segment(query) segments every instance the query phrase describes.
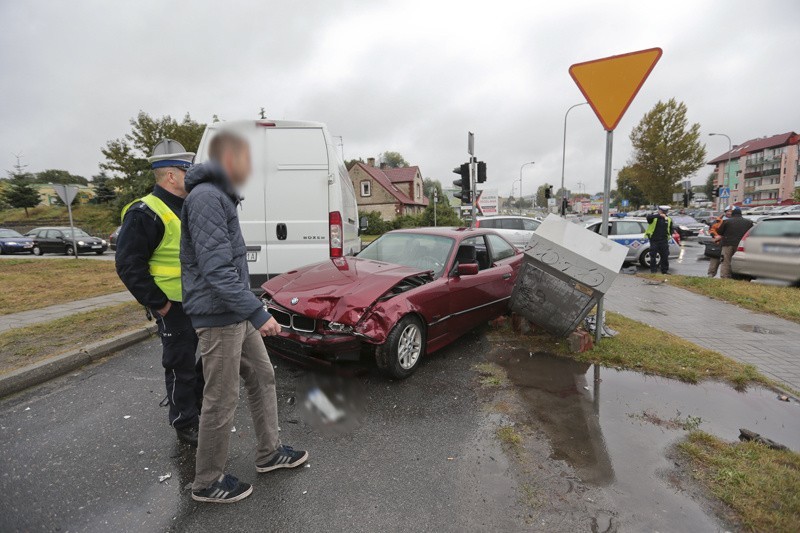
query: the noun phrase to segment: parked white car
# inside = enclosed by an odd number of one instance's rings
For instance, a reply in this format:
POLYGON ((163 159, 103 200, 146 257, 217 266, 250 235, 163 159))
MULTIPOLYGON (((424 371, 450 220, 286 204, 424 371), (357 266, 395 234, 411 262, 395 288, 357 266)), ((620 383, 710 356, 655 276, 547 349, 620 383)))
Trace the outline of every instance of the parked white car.
POLYGON ((476 227, 492 229, 505 238, 518 248, 524 248, 529 242, 533 234, 542 222, 534 218, 521 216, 501 215, 503 216, 477 217, 476 222, 476 227))
POLYGON ((246 244, 252 287, 259 287, 270 277, 328 258, 354 254, 360 251, 356 197, 348 173, 330 134, 323 123, 268 120, 231 121, 208 124, 199 146, 196 162, 207 161, 209 142, 221 128, 231 128, 249 141, 253 174, 241 193, 244 197, 239 218, 246 244))
MULTIPOLYGON (((628 251, 625 262, 630 264, 638 262, 642 267, 650 267, 650 241, 644 235, 648 225, 646 218, 636 218, 626 217, 624 218, 613 218, 609 220, 608 238, 627 247, 628 251)), ((673 237, 669 239, 669 259, 678 259, 682 248, 673 237)), ((596 219, 586 223, 585 228, 600 234, 602 220, 596 219)))

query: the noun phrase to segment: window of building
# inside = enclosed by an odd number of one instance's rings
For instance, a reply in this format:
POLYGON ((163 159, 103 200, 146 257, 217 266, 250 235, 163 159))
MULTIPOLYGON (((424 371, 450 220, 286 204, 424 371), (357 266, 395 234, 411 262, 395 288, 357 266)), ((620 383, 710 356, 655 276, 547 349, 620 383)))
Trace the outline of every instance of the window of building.
POLYGON ((420 189, 420 185, 421 184, 417 183, 415 185, 415 190, 416 198, 419 198, 421 195, 420 189))
POLYGON ((363 197, 367 197, 371 196, 371 182, 369 181, 362 181, 361 183, 360 181, 361 195, 363 197))

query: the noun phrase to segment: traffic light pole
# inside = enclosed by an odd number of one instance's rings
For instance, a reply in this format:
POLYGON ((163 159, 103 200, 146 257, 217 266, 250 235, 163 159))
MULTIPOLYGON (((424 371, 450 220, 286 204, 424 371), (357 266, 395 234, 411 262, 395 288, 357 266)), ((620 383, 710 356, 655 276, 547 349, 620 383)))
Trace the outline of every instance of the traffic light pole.
MULTIPOLYGON (((610 193, 612 166, 613 130, 607 130, 606 147, 603 206, 601 229, 601 233, 603 237, 608 237, 610 200, 610 193)), ((601 340, 604 327, 604 297, 600 296, 597 307, 595 340, 598 344, 601 340)))
POLYGON ((476 159, 473 155, 470 159, 470 169, 471 195, 471 220, 470 227, 474 229, 477 213, 477 192, 476 188, 477 168, 477 163, 476 159))

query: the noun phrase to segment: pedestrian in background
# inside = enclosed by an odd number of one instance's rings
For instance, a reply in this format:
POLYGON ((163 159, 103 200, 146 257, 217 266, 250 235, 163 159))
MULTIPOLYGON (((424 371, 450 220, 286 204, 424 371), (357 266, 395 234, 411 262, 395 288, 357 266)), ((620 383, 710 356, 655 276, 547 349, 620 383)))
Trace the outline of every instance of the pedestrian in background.
POLYGON ((184 184, 185 175, 195 156, 175 140, 165 139, 157 144, 149 161, 154 172, 156 181, 153 192, 125 207, 122 212, 122 221, 115 258, 117 274, 136 300, 145 307, 148 318, 155 316, 162 345, 162 363, 165 373, 169 423, 175 430, 179 440, 197 446, 198 418, 202 400, 203 380, 201 361, 196 359, 198 339, 190 321, 183 309, 179 250, 181 234, 180 216, 186 195, 184 184))
MULTIPOLYGON (((730 217, 733 207, 729 205, 725 208, 724 215, 719 216, 710 227, 709 232, 715 243, 719 243, 722 238, 718 232, 719 228, 724 220, 730 217)), ((719 255, 710 257, 709 266, 707 272, 708 277, 713 278, 717 275, 722 259, 721 249, 719 255)))
POLYGON ((731 261, 741 240, 754 224, 751 220, 744 218, 740 208, 734 207, 731 212, 731 216, 722 222, 717 230, 722 248, 721 252, 722 256, 722 261, 720 278, 732 278, 733 274, 731 266, 731 261))
POLYGON ((275 373, 261 337, 279 333, 280 326, 265 309, 263 303, 250 291, 246 249, 237 213, 240 200, 237 190, 245 184, 251 171, 250 149, 243 137, 228 131, 221 131, 209 142, 210 161, 192 168, 186 179, 187 197, 182 216, 181 260, 185 308, 198 334, 205 381, 203 412, 200 420, 195 479, 192 488, 192 499, 205 502, 226 503, 238 501, 252 494, 252 486, 224 472, 235 411, 238 401, 240 375, 243 379, 257 442, 255 462, 257 472, 267 472, 281 468, 294 468, 307 461, 308 453, 281 444, 279 436, 275 373))
POLYGON ((649 250, 650 258, 650 267, 651 273, 657 273, 659 266, 662 274, 669 274, 669 242, 672 237, 672 219, 667 215, 671 206, 665 205, 659 205, 657 214, 648 214, 646 218, 648 225, 645 235, 650 241, 650 246, 649 250))

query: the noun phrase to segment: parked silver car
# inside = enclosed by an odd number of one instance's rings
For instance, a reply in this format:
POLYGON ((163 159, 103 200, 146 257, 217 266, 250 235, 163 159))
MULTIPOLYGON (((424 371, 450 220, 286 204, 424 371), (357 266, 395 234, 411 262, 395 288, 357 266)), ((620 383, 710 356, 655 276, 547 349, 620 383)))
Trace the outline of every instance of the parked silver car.
POLYGON ((476 222, 476 227, 492 229, 505 238, 515 246, 519 248, 524 248, 530 240, 532 235, 542 222, 534 218, 521 216, 501 215, 502 216, 482 217, 477 217, 476 222))
POLYGON ((731 264, 734 277, 741 279, 765 278, 783 280, 791 283, 796 286, 800 286, 800 215, 786 215, 765 218, 752 227, 740 242, 737 252, 733 256, 731 264))
MULTIPOLYGON (((630 263, 637 262, 644 267, 650 267, 650 240, 644 236, 648 224, 645 218, 626 218, 612 218, 609 222, 608 238, 627 247, 628 251, 625 262, 630 263)), ((670 238, 669 244, 670 254, 670 259, 678 259, 682 248, 674 238, 670 238)), ((602 220, 597 219, 588 222, 585 228, 600 234, 602 220)))

